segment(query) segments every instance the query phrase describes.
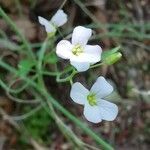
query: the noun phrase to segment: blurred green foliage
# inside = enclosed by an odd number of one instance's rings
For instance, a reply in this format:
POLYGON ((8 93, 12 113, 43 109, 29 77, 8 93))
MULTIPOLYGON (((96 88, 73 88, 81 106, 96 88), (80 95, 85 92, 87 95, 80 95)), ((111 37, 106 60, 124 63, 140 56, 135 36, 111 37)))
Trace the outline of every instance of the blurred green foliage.
MULTIPOLYGON (((32 138, 33 138, 39 142, 42 143, 50 143, 50 137, 49 139, 51 131, 52 130, 54 129, 54 122, 45 109, 40 109, 40 110, 24 120, 23 121, 27 134, 30 134, 32 138)), ((32 108, 28 106, 27 106, 25 107, 24 108, 24 113, 26 113, 32 110, 32 108)), ((20 135, 22 136, 21 139, 21 143, 26 143, 27 137, 24 135, 20 135)))

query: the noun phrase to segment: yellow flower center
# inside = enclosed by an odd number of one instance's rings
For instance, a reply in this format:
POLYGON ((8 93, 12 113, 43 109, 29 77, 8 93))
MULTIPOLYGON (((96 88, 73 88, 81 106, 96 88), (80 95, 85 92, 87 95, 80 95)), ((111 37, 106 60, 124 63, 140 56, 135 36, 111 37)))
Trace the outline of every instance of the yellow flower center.
POLYGON ((94 93, 90 93, 87 97, 87 99, 90 105, 93 106, 97 105, 96 96, 94 93))
POLYGON ((79 56, 82 52, 83 54, 83 49, 81 45, 78 44, 73 47, 72 52, 75 56, 79 56))

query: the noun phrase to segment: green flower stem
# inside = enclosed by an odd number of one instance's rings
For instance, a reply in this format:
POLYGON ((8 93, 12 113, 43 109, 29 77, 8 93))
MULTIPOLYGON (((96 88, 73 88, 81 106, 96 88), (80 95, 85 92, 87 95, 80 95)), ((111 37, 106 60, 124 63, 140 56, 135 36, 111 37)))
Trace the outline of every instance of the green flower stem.
POLYGON ((22 86, 17 89, 13 89, 11 88, 13 84, 14 85, 17 81, 18 80, 13 81, 10 85, 7 85, 1 78, 0 80, 0 84, 7 92, 17 94, 21 92, 26 88, 27 88, 29 84, 27 82, 22 86))
MULTIPOLYGON (((57 71, 54 72, 46 70, 41 70, 41 74, 46 75, 53 76, 57 76, 61 73, 57 71)), ((36 73, 36 70, 35 69, 31 69, 31 72, 36 73)))
MULTIPOLYGON (((105 142, 101 137, 94 133, 91 129, 86 126, 88 125, 86 125, 79 120, 62 106, 59 102, 52 97, 49 93, 38 86, 37 85, 37 84, 28 78, 24 76, 19 76, 27 82, 38 91, 47 99, 53 104, 55 108, 56 108, 61 112, 68 118, 84 131, 84 132, 90 136, 105 150, 114 150, 112 146, 105 142)), ((0 66, 13 73, 16 75, 18 75, 18 74, 17 70, 4 62, 0 59, 0 66)))
POLYGON ((60 73, 56 78, 56 81, 59 82, 66 82, 70 81, 70 83, 75 74, 77 74, 77 71, 73 70, 71 74, 67 77, 62 79, 61 78, 60 79, 61 75, 60 73))
MULTIPOLYGON (((58 82, 66 82, 70 81, 71 85, 73 84, 72 80, 74 76, 75 75, 79 72, 77 71, 72 67, 69 66, 67 69, 69 70, 65 70, 65 71, 60 73, 60 74, 57 75, 56 80, 58 82), (65 78, 61 78, 62 75, 72 70, 73 70, 71 74, 65 78)), ((103 65, 103 63, 98 63, 100 64, 97 64, 90 66, 90 69, 92 69, 103 65)))
POLYGON ((30 45, 30 44, 25 37, 19 30, 18 28, 14 23, 3 10, 0 6, 0 16, 2 16, 7 23, 12 27, 15 32, 19 35, 23 42, 28 52, 25 54, 29 54, 27 55, 32 58, 34 61, 35 59, 35 57, 33 51, 32 53, 32 49, 30 45))
MULTIPOLYGON (((77 71, 71 66, 70 66, 63 71, 64 72, 58 73, 58 74, 56 78, 56 81, 59 82, 66 82, 70 81, 70 82, 72 86, 72 80, 74 76, 75 75, 79 72, 77 71), (71 71, 72 70, 73 70, 71 74, 65 78, 61 78, 62 75, 66 73, 71 71)), ((100 63, 90 66, 90 69, 96 68, 100 66, 104 65, 104 63, 100 63)))
POLYGON ((49 38, 47 37, 42 46, 39 52, 38 62, 37 66, 38 72, 39 70, 41 74, 42 69, 41 71, 42 67, 42 65, 45 52, 46 52, 47 44, 49 38))
POLYGON ((70 84, 72 87, 73 83, 73 80, 71 78, 70 80, 70 84))
POLYGON ((54 72, 46 71, 42 71, 42 74, 45 75, 53 76, 57 76, 61 73, 57 72, 54 72))
POLYGON ((59 74, 62 75, 73 70, 73 67, 70 65, 69 65, 59 74))
POLYGON ((90 66, 90 69, 96 68, 105 64, 102 63, 100 63, 90 66))

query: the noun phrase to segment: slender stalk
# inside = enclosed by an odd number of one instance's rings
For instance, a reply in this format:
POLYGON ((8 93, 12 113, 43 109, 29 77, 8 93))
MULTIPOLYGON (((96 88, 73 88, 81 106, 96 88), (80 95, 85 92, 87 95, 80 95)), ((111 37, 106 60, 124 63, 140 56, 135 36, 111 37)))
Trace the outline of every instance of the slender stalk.
POLYGON ((62 9, 67 1, 68 0, 64 0, 59 8, 60 9, 62 9))
POLYGON ((56 77, 56 81, 59 82, 64 82, 71 81, 75 74, 77 74, 77 71, 75 70, 73 70, 71 74, 65 78, 61 79, 60 76, 61 78, 61 74, 60 74, 56 77))
POLYGON ((90 66, 90 69, 96 68, 105 64, 102 63, 100 63, 90 66))

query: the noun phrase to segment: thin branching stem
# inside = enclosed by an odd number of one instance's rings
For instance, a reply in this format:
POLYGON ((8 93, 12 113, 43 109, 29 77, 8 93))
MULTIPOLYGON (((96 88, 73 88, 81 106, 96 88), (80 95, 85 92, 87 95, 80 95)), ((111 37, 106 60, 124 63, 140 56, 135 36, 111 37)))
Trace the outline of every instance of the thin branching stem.
MULTIPOLYGON (((113 150, 113 147, 103 140, 100 136, 99 134, 99 136, 93 132, 89 127, 88 129, 88 126, 83 123, 73 115, 67 110, 56 100, 51 96, 51 94, 41 88, 33 81, 25 76, 21 76, 19 77, 28 82, 29 82, 30 86, 31 86, 37 90, 39 92, 47 99, 48 99, 53 106, 62 113, 69 119, 73 122, 79 127, 87 134, 97 142, 100 146, 101 147, 105 150, 113 150)), ((13 73, 16 75, 18 75, 18 74, 17 70, 6 63, 4 62, 0 59, 0 66, 13 73)))

